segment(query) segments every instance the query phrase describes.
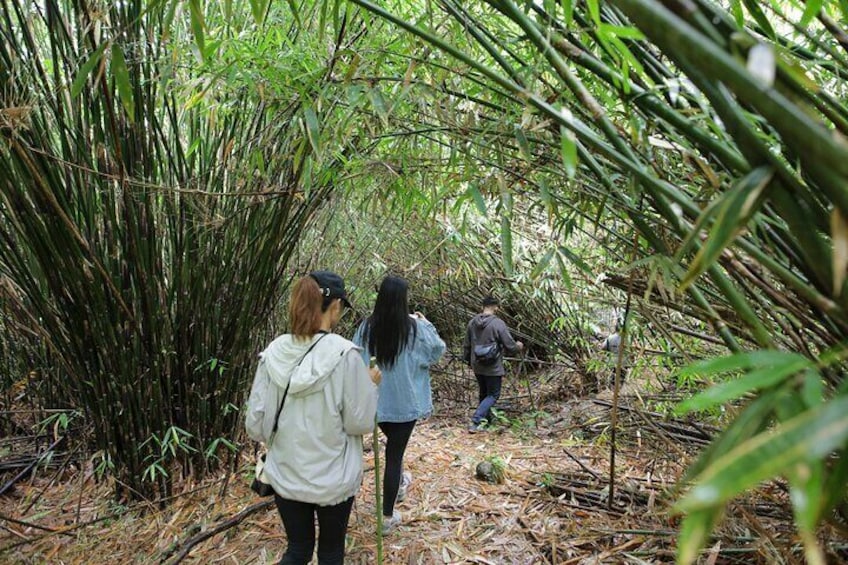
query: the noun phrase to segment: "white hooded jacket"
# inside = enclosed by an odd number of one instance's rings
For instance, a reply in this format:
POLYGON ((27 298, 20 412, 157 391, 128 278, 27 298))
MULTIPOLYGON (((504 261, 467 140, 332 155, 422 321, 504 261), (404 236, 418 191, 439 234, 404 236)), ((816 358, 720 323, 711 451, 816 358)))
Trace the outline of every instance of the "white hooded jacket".
POLYGON ((356 494, 360 487, 363 473, 362 452, 362 435, 374 427, 377 401, 377 386, 373 384, 356 345, 336 334, 318 334, 308 341, 296 341, 290 333, 278 337, 262 352, 247 405, 246 429, 250 438, 268 445, 275 419, 286 386, 291 383, 279 420, 278 428, 266 457, 266 474, 275 492, 283 498, 326 506, 338 504, 356 494), (314 343, 314 348, 304 357, 314 343))

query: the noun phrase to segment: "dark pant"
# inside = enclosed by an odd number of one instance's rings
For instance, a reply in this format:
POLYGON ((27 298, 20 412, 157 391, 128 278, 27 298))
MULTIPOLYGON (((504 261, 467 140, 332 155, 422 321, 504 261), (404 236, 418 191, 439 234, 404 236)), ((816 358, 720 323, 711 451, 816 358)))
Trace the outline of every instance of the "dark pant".
POLYGON ((345 537, 354 498, 352 497, 334 506, 320 506, 313 504, 285 499, 275 494, 276 505, 284 526, 288 541, 287 549, 281 560, 279 565, 306 565, 311 561, 315 544, 315 515, 317 514, 319 527, 318 550, 318 564, 323 565, 341 565, 344 561, 345 537))
POLYGON ((379 422, 379 427, 387 439, 385 451, 385 468, 383 482, 383 516, 392 516, 401 481, 403 458, 407 445, 416 421, 399 423, 389 422, 379 422))
POLYGON ((500 396, 502 383, 502 376, 490 376, 475 374, 477 380, 479 395, 478 393, 479 404, 473 416, 472 420, 474 424, 480 424, 484 418, 490 423, 492 422, 492 415, 491 410, 494 405, 500 396))

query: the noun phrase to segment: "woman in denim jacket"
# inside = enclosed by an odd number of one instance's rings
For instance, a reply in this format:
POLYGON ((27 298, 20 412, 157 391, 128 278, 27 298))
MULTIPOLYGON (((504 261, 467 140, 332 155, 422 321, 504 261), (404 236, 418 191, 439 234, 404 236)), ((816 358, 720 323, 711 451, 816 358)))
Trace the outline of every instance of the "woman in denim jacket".
POLYGON ((435 328, 419 311, 410 316, 408 305, 408 284, 405 279, 388 275, 382 282, 372 315, 362 322, 352 340, 363 349, 362 355, 366 363, 373 356, 382 372, 377 411, 377 420, 380 428, 387 438, 383 490, 383 532, 388 533, 401 522, 400 513, 394 510, 395 503, 404 499, 412 476, 402 472, 404 453, 416 421, 431 416, 433 409, 429 367, 442 356, 446 346, 435 328))

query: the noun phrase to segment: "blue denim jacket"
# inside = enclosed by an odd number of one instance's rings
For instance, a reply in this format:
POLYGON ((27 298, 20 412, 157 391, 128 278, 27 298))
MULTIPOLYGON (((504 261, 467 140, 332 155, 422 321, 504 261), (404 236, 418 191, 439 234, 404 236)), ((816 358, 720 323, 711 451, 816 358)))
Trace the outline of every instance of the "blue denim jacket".
MULTIPOLYGON (((377 410, 377 422, 409 422, 430 416, 433 410, 432 395, 430 383, 429 367, 441 357, 445 350, 446 345, 431 322, 416 318, 417 329, 414 343, 408 344, 399 355, 392 369, 381 368, 382 378, 379 388, 379 396, 377 410)), ((365 323, 364 321, 357 330, 352 341, 361 347, 363 360, 368 365, 371 355, 363 336, 365 323)))

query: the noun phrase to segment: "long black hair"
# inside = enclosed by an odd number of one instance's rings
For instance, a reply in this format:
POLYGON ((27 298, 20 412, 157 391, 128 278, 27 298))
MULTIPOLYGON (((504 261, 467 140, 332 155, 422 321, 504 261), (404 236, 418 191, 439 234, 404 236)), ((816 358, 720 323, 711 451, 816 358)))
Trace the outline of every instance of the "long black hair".
POLYGON ((372 356, 376 356, 379 367, 388 369, 394 365, 399 355, 416 337, 417 327, 415 321, 409 316, 408 299, 408 284, 406 280, 400 277, 389 275, 382 281, 375 304, 373 313, 366 321, 364 333, 367 338, 368 348, 372 356))

